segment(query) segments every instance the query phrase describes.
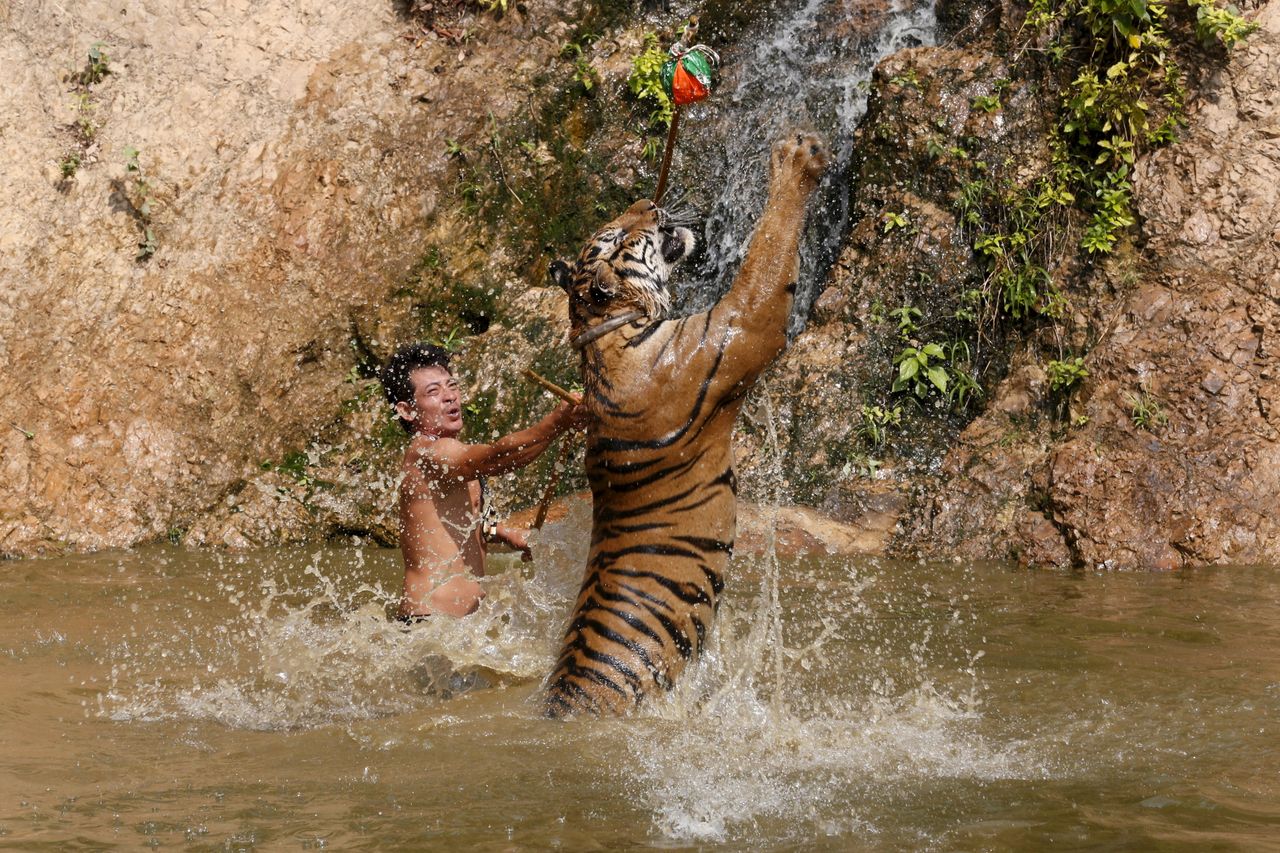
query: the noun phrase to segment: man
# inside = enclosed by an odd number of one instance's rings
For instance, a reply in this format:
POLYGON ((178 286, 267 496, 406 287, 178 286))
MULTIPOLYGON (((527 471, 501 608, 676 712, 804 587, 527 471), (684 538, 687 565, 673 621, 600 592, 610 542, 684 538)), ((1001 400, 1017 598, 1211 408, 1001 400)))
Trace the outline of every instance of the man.
POLYGON ((487 502, 482 477, 510 472, 531 463, 562 433, 585 425, 588 415, 584 406, 564 403, 533 425, 487 444, 467 444, 457 438, 464 428, 460 386, 449 369, 449 352, 437 346, 418 343, 400 347, 383 370, 381 378, 386 397, 403 427, 411 436, 402 464, 402 479, 399 491, 399 526, 406 573, 398 617, 411 623, 435 614, 462 616, 474 612, 485 592, 473 578, 484 576, 486 526, 491 539, 506 543, 530 557, 525 532, 491 522, 483 510, 487 502))

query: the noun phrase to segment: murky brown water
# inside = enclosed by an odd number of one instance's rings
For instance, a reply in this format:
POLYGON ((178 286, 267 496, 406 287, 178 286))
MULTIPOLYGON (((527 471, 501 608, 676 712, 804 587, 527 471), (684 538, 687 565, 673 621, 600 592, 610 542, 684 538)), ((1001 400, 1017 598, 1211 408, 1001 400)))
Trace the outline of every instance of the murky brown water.
POLYGON ((731 849, 1105 849, 1128 850, 1280 849, 1280 572, 1244 567, 1172 574, 1065 574, 1017 571, 1006 567, 827 560, 782 567, 779 605, 773 608, 767 565, 741 565, 730 584, 717 646, 678 695, 630 720, 553 723, 536 718, 530 698, 555 649, 575 580, 571 528, 551 528, 532 578, 505 562, 482 612, 467 620, 400 629, 384 621, 385 594, 398 584, 398 555, 386 550, 326 547, 226 555, 162 548, 0 565, 0 846, 28 849, 161 846, 230 849, 612 849, 722 846, 731 849))

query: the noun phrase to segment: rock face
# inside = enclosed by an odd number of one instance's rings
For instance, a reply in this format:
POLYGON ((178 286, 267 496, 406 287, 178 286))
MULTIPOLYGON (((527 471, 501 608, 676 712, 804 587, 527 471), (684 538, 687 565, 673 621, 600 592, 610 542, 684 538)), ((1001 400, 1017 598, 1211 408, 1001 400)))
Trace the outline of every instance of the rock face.
MULTIPOLYGON (((181 532, 188 543, 245 547, 353 531, 390 543, 395 439, 356 442, 386 430, 366 368, 437 315, 466 320, 474 302, 500 295, 505 316, 485 317, 458 360, 475 400, 516 420, 551 404, 511 378, 529 364, 565 383, 564 295, 539 288, 546 241, 576 241, 650 176, 628 105, 606 122, 602 102, 615 103, 648 22, 579 41, 583 4, 560 0, 506 15, 423 21, 410 3, 160 0, 143 5, 27 0, 0 8, 0 56, 9 72, 0 135, 0 556, 121 546, 181 532), (572 81, 571 41, 591 63, 602 99, 576 89, 544 137, 504 140, 524 161, 502 163, 493 136, 547 105, 527 92, 549 69, 572 81), (492 148, 490 190, 508 206, 486 222, 459 181, 492 148), (535 200, 593 197, 568 226, 535 200), (95 41, 107 73, 85 73, 95 41)), ((944 340, 963 283, 984 278, 955 202, 976 161, 1031 174, 1045 163, 1048 103, 994 49, 1019 29, 1016 5, 996 0, 938 0, 944 47, 905 49, 879 66, 858 133, 848 195, 851 227, 807 326, 747 408, 738 442, 745 501, 768 502, 781 491, 835 518, 796 509, 769 516, 785 548, 1024 560, 1035 565, 1153 567, 1280 559, 1280 283, 1280 0, 1245 5, 1260 27, 1197 90, 1181 142, 1137 162, 1135 245, 1091 270, 1066 250, 1053 274, 1071 282, 1075 311, 1061 327, 1090 374, 1067 402, 1054 395, 1042 364, 1055 343, 1030 325, 1004 341, 985 395, 954 411, 891 393, 894 354, 907 344, 944 340), (902 406, 902 424, 887 438, 870 429, 861 408, 902 406), (902 332, 893 310, 922 308, 921 328, 902 332), (974 108, 998 95, 1000 110, 974 108)), ((861 38, 898 4, 831 1, 821 23, 861 38)), ((708 5, 708 18, 726 16, 725 32, 746 33, 751 8, 708 5)), ((535 500, 547 470, 530 467, 528 482, 505 490, 535 500)), ((432 8, 461 14, 461 0, 443 0, 432 8)))
MULTIPOLYGON (((561 49, 577 6, 570 2, 534 3, 529 13, 460 22, 471 34, 465 45, 428 33, 395 3, 161 0, 144 4, 26 0, 0 9, 0 58, 10 70, 0 122, 0 481, 0 555, 127 545, 183 527, 241 487, 247 474, 315 432, 350 394, 352 326, 373 313, 419 255, 448 184, 448 140, 465 141, 524 104, 529 81, 561 49), (89 50, 100 40, 106 75, 82 76, 89 50), (154 254, 137 259, 149 231, 154 254)), ((384 314, 379 329, 393 339, 405 317, 384 314)))
POLYGON ((1262 29, 1239 47, 1225 70, 1209 79, 1181 141, 1138 162, 1135 182, 1142 241, 1141 256, 1099 272, 1093 279, 1093 311, 1108 319, 1105 332, 1085 357, 1090 376, 1070 410, 1075 425, 1062 437, 1026 428, 1028 410, 1045 394, 1024 371, 1014 371, 997 392, 992 406, 966 429, 944 464, 944 482, 913 535, 919 550, 987 557, 1016 556, 1035 564, 1168 568, 1189 564, 1280 561, 1280 411, 1280 108, 1280 4, 1271 1, 1255 14, 1262 29))

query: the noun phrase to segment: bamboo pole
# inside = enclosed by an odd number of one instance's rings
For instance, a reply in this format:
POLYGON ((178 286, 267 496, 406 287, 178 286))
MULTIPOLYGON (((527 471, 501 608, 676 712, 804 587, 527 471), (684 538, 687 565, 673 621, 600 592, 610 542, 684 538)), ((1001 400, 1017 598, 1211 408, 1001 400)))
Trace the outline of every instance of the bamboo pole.
POLYGON ((566 402, 576 404, 580 402, 578 398, 570 392, 558 385, 543 377, 531 369, 525 369, 522 375, 528 380, 559 397, 566 402))
POLYGON ((552 468, 551 475, 543 494, 532 525, 532 530, 540 530, 545 523, 551 501, 553 501, 561 470, 568 460, 573 444, 571 438, 566 436, 561 441, 557 458, 552 468))

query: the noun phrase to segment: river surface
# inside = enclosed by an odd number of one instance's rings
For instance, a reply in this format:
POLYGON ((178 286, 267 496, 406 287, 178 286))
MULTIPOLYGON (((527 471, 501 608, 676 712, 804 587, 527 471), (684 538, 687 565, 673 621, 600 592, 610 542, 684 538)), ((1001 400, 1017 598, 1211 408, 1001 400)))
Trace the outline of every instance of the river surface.
POLYGON ((385 618, 401 574, 397 552, 374 548, 321 546, 233 555, 164 547, 0 564, 0 847, 23 849, 190 847, 201 849, 600 849, 1247 850, 1280 849, 1280 577, 1274 569, 1232 567, 1167 574, 1056 573, 994 565, 918 564, 827 557, 783 565, 765 558, 736 560, 710 652, 675 694, 624 720, 552 722, 538 718, 533 699, 558 645, 586 543, 585 519, 569 519, 544 531, 533 569, 496 558, 485 605, 472 617, 401 628, 385 618))

